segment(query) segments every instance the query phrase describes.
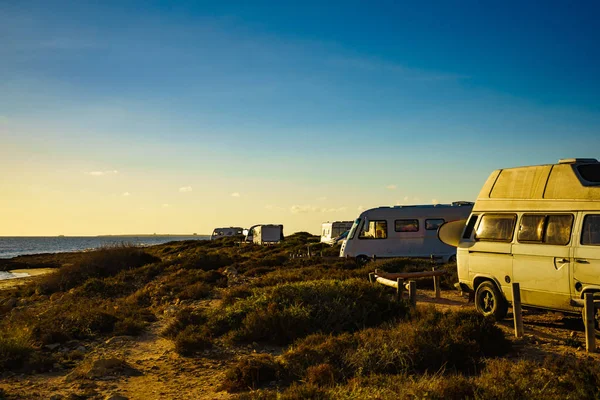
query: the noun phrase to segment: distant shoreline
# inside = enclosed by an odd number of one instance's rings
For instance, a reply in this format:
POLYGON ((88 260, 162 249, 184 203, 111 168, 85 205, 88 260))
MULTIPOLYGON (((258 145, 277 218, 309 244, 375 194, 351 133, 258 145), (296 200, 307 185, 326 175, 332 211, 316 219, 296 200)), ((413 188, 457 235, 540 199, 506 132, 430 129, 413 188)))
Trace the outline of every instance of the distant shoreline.
POLYGON ((5 235, 0 235, 0 239, 3 238, 56 238, 60 237, 69 238, 84 238, 107 237, 152 237, 156 236, 165 237, 185 237, 200 236, 198 237, 207 236, 212 236, 209 234, 160 234, 117 234, 95 235, 44 235, 22 236, 17 235, 13 236, 5 235))

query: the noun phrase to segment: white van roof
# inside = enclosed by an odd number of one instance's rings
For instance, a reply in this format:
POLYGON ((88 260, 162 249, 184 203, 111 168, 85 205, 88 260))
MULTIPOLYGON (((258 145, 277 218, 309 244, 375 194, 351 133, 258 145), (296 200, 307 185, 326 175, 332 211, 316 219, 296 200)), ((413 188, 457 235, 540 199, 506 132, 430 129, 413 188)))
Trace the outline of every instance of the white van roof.
POLYGON ((524 210, 596 210, 600 209, 600 164, 596 159, 582 158, 561 159, 557 164, 519 167, 495 170, 489 177, 478 196, 474 211, 506 210, 517 209, 524 210))

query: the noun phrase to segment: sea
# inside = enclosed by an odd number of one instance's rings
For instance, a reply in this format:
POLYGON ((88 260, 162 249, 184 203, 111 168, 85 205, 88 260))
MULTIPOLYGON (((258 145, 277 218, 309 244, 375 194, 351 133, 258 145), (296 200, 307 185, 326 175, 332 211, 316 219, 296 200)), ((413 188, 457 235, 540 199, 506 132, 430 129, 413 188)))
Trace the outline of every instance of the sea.
POLYGON ((132 236, 128 235, 126 236, 92 236, 84 237, 66 236, 44 237, 0 237, 0 258, 5 259, 23 255, 46 253, 73 252, 90 250, 106 246, 122 244, 128 244, 140 246, 148 246, 166 243, 173 241, 198 240, 208 240, 211 236, 201 235, 148 235, 132 236))

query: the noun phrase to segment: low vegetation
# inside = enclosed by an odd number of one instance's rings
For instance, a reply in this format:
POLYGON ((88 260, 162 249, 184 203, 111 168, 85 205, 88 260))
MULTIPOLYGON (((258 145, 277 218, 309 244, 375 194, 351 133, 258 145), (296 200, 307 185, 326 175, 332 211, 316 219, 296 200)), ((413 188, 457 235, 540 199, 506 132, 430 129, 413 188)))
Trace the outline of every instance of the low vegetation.
MULTIPOLYGON (((397 259, 376 261, 365 265, 335 256, 338 249, 319 243, 319 238, 306 233, 296 233, 277 246, 240 245, 235 239, 177 242, 142 249, 125 245, 83 253, 31 258, 32 265, 56 265, 57 271, 25 286, 0 293, 0 374, 65 370, 72 379, 92 379, 106 369, 117 375, 135 375, 137 370, 120 359, 109 358, 96 364, 85 355, 88 350, 114 336, 139 336, 158 318, 168 320, 161 334, 173 342, 176 353, 190 360, 217 355, 229 365, 220 387, 241 399, 347 399, 360 398, 497 399, 530 398, 535 399, 600 398, 600 368, 596 362, 568 358, 541 361, 517 359, 507 338, 494 322, 471 311, 440 311, 428 306, 412 309, 403 301, 396 301, 393 289, 368 283, 367 275, 375 269, 391 272, 408 272, 443 268, 449 272, 442 279, 442 287, 451 290, 456 279, 456 264, 437 265, 427 260, 397 259)), ((417 281, 418 288, 432 288, 431 278, 417 281)), ((13 262, 27 263, 27 257, 13 262)))

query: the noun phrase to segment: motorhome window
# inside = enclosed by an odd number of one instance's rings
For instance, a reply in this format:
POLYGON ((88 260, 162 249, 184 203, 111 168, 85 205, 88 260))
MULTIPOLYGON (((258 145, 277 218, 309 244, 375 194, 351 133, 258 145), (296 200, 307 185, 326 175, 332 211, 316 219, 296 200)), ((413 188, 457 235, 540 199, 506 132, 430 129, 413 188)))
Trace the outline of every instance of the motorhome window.
POLYGON ((363 226, 363 227, 359 235, 359 239, 387 239, 387 221, 383 220, 370 220, 368 226, 363 226))
POLYGON ((345 227, 336 227, 332 229, 332 234, 331 236, 335 238, 336 237, 337 237, 347 230, 345 227))
POLYGON ((596 183, 600 183, 600 163, 595 163, 597 164, 593 164, 581 165, 577 166, 577 170, 583 179, 589 182, 596 183))
POLYGON ((395 231, 398 232, 418 232, 419 230, 419 221, 416 219, 405 219, 401 220, 395 220, 395 231))
POLYGON ((565 245, 570 242, 571 232, 574 216, 569 214, 570 215, 547 215, 544 239, 544 243, 556 245, 565 245))
POLYGON ((358 226, 361 220, 359 217, 358 219, 356 219, 349 233, 348 238, 350 240, 354 239, 355 234, 358 226))
POLYGON ((476 231, 475 238, 482 241, 495 241, 510 242, 513 236, 516 219, 516 214, 486 214, 481 217, 479 225, 476 231))
POLYGON ((462 237, 464 239, 470 239, 472 235, 473 231, 478 219, 478 215, 472 215, 468 222, 462 237))
POLYGON ((428 230, 437 230, 439 227, 440 226, 445 223, 445 220, 443 219, 426 219, 425 222, 425 229, 428 230))
POLYGON ((584 220, 581 239, 581 245, 600 245, 600 215, 587 215, 584 220))
POLYGON ((518 238, 518 242, 530 242, 541 243, 543 239, 544 229, 544 225, 546 217, 545 215, 522 215, 521 222, 519 227, 518 238))

